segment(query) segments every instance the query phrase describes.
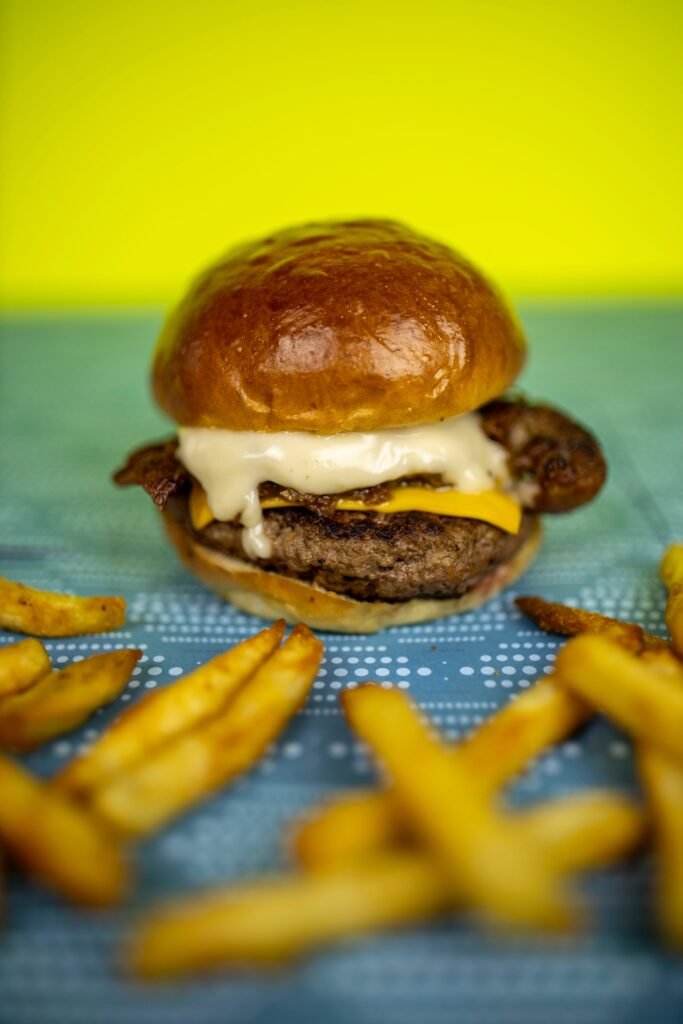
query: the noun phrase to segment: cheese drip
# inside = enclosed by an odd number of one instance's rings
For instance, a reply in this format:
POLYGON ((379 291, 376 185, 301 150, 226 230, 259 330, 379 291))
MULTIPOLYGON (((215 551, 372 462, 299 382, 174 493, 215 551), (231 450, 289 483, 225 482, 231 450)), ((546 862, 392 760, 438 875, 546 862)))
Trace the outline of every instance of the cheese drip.
POLYGON ((239 515, 244 526, 243 545, 249 557, 268 558, 272 547, 264 532, 261 506, 258 497, 258 485, 270 481, 306 494, 326 495, 375 486, 395 479, 424 474, 438 474, 455 489, 470 495, 508 484, 506 449, 486 437, 477 414, 470 413, 434 424, 390 429, 373 433, 350 433, 323 436, 302 432, 238 432, 209 428, 180 428, 178 458, 203 487, 213 515, 220 520, 230 520, 239 515))

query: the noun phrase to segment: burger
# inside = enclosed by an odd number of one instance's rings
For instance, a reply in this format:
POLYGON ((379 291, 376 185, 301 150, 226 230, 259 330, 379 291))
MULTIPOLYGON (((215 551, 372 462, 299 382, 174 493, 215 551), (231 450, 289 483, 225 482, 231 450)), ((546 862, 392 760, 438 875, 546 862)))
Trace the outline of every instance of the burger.
POLYGON ((179 426, 175 437, 137 449, 113 478, 120 485, 140 485, 152 497, 182 561, 203 583, 245 611, 341 632, 368 632, 474 609, 517 579, 535 556, 541 540, 540 515, 568 512, 593 499, 605 481, 606 465, 597 440, 582 426, 555 408, 506 393, 524 365, 526 344, 520 325, 495 288, 466 260, 446 246, 385 219, 300 225, 233 249, 201 275, 165 323, 153 359, 152 384, 157 403, 179 426))

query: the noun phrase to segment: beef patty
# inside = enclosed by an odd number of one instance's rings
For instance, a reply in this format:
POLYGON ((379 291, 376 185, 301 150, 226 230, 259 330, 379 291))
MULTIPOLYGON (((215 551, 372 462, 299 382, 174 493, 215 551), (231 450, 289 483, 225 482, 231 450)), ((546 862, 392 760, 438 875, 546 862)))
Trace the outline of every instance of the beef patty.
MULTIPOLYGON (((385 515, 369 512, 335 512, 332 516, 306 508, 269 509, 264 512, 265 533, 272 544, 272 557, 257 562, 261 568, 314 583, 326 589, 362 600, 402 601, 417 597, 450 598, 465 594, 498 565, 508 561, 529 536, 535 517, 525 513, 519 534, 513 535, 481 521, 414 512, 385 515)), ((242 546, 242 528, 238 522, 213 522, 202 530, 194 530, 187 514, 187 499, 177 495, 168 504, 168 510, 203 545, 227 555, 250 561, 242 546)))

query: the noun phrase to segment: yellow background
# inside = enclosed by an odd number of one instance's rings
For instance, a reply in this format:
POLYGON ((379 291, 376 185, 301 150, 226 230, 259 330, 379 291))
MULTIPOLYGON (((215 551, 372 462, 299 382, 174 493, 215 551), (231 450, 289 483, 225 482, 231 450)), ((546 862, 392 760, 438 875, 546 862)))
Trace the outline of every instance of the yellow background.
POLYGON ((238 2, 211 0, 4 0, 1 85, 3 168, 0 207, 3 302, 12 307, 156 304, 172 300, 195 270, 234 241, 298 220, 364 214, 396 216, 459 247, 516 295, 674 294, 683 282, 681 27, 683 4, 675 2, 512 0, 393 0, 257 0, 238 2))

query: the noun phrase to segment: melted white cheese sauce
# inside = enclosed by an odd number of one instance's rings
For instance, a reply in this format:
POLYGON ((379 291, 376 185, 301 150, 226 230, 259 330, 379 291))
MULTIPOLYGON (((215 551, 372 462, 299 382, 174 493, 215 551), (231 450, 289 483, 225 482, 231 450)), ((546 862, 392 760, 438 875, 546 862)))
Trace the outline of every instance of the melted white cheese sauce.
POLYGON ((469 494, 507 485, 506 450, 486 436, 475 412, 433 424, 390 429, 373 433, 349 433, 323 436, 305 432, 238 432, 209 428, 180 428, 178 458, 205 489, 209 505, 217 520, 230 520, 240 514, 244 529, 243 544, 248 555, 267 559, 272 548, 265 534, 258 494, 259 484, 269 481, 304 493, 331 494, 373 486, 402 477, 420 474, 440 474, 453 488, 469 494))

